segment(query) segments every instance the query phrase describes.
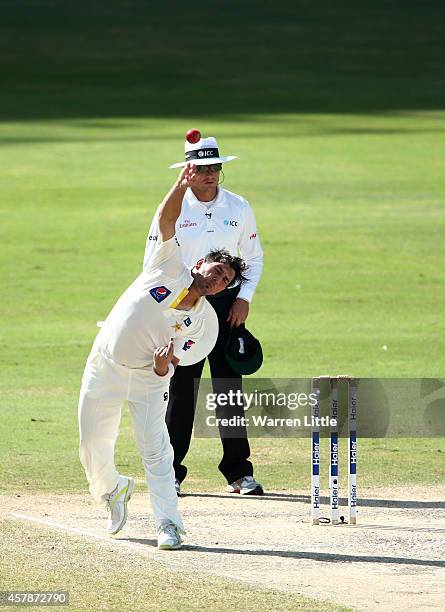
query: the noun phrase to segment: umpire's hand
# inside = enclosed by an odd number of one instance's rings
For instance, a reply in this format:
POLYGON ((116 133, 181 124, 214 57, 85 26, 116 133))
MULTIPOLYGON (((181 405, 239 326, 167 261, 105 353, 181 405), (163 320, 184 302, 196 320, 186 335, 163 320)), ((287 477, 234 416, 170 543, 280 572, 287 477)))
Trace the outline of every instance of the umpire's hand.
POLYGON ((249 312, 249 302, 241 298, 236 298, 229 312, 227 320, 230 324, 231 328, 237 327, 245 322, 248 316, 249 312))

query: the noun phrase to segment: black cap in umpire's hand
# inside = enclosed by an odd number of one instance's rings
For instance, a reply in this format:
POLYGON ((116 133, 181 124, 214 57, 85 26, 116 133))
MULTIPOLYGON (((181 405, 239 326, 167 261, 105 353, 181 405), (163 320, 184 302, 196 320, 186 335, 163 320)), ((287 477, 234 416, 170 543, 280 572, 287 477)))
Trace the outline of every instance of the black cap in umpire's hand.
POLYGON ((263 355, 260 342, 242 325, 231 330, 225 349, 225 356, 227 361, 234 371, 241 375, 246 375, 254 373, 261 367, 263 359, 263 355))

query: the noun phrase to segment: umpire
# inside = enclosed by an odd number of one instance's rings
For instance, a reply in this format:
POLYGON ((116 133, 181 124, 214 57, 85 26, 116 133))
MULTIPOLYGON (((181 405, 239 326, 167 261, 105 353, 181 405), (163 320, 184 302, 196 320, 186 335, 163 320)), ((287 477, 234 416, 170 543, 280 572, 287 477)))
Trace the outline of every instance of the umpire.
MULTIPOLYGON (((215 309, 219 322, 219 335, 215 347, 208 357, 214 393, 242 390, 242 377, 232 369, 225 358, 225 348, 231 329, 244 324, 248 316, 250 303, 261 275, 263 266, 263 257, 253 212, 246 199, 219 186, 222 164, 234 160, 236 156, 220 157, 216 139, 212 137, 202 138, 198 130, 190 130, 185 143, 185 161, 173 164, 170 168, 181 168, 191 161, 197 168, 196 178, 184 195, 181 213, 176 225, 176 233, 186 265, 191 268, 211 250, 225 248, 233 255, 239 255, 246 261, 248 281, 240 287, 229 288, 214 296, 207 298, 215 309)), ((170 384, 170 395, 166 418, 171 443, 174 450, 174 465, 177 495, 188 470, 183 462, 189 448, 192 434, 195 409, 194 379, 200 380, 205 360, 190 366, 178 366, 170 384)), ((237 430, 236 437, 227 437, 220 428, 223 455, 218 467, 226 479, 228 492, 246 495, 263 495, 263 487, 253 478, 253 466, 249 460, 250 448, 245 427, 237 430)), ((158 240, 158 224, 156 214, 149 230, 144 260, 144 268, 158 240)), ((227 407, 216 407, 216 417, 244 416, 244 405, 227 407)))

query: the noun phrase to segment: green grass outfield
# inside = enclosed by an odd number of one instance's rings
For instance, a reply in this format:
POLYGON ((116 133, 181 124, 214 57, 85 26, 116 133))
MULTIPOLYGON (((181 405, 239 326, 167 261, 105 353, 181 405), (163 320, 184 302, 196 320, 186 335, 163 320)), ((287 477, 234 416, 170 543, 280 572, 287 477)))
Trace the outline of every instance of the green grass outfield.
MULTIPOLYGON (((200 122, 202 131, 219 135, 223 150, 241 157, 226 168, 226 186, 247 196, 254 206, 266 255, 264 276, 252 306, 250 326, 263 341, 265 359, 260 376, 301 377, 334 369, 362 376, 440 376, 443 372, 444 337, 441 291, 444 281, 444 220, 442 199, 445 183, 439 164, 445 152, 445 142, 434 135, 444 118, 438 113, 399 115, 377 116, 265 116, 240 122, 200 122)), ((0 455, 8 477, 2 488, 18 490, 27 481, 32 488, 81 490, 84 486, 76 449, 76 399, 85 359, 96 331, 96 320, 104 318, 115 301, 140 270, 147 229, 156 206, 176 174, 166 166, 181 156, 182 135, 190 120, 104 120, 78 123, 74 120, 2 125, 2 134, 27 135, 28 141, 2 147, 2 269, 4 273, 2 312, 2 409, 0 455)), ((370 453, 366 457, 374 485, 404 483, 407 456, 412 456, 410 481, 436 482, 444 460, 437 451, 440 440, 401 441, 367 442, 370 448, 387 449, 391 472, 370 453)), ((306 441, 257 441, 258 473, 268 488, 302 487, 307 482, 306 441), (290 455, 289 464, 281 465, 283 446, 290 455)), ((190 459, 197 485, 212 488, 222 485, 213 467, 219 454, 218 441, 195 441, 190 459)), ((124 435, 119 442, 120 457, 132 470, 141 471, 132 438, 124 435)))
MULTIPOLYGON (((212 12, 173 1, 176 18, 166 15, 159 3, 132 2, 128 13, 115 2, 58 8, 49 2, 31 2, 23 13, 15 2, 2 2, 0 64, 6 79, 0 102, 0 267, 1 271, 0 332, 0 493, 86 491, 77 455, 76 403, 81 374, 97 325, 140 270, 147 231, 154 210, 176 175, 167 165, 182 158, 183 134, 192 126, 218 138, 222 152, 240 157, 226 167, 225 187, 247 197, 254 208, 265 253, 265 271, 252 306, 249 326, 262 340, 265 356, 262 377, 306 377, 332 370, 350 372, 359 377, 444 377, 445 186, 443 163, 445 156, 444 21, 442 3, 391 2, 364 2, 359 12, 353 2, 308 4, 285 1, 278 7, 250 0, 239 4, 229 1, 212 12)), ((444 439, 363 440, 358 485, 384 486, 440 483, 444 476, 444 439)), ((257 476, 268 489, 309 488, 308 440, 252 440, 252 452, 257 476)), ((216 491, 225 485, 216 469, 220 454, 218 440, 194 440, 189 458, 190 488, 216 491)), ((142 479, 142 470, 126 413, 117 450, 118 467, 142 479)))

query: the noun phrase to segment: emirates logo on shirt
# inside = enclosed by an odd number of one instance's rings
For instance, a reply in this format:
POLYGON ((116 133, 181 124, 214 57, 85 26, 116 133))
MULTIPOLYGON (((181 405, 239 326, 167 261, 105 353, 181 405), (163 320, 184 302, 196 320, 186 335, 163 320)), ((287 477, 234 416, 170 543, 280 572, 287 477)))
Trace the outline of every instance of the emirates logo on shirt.
POLYGON ((190 220, 186 219, 185 221, 184 219, 184 223, 180 223, 179 227, 180 229, 192 227, 196 227, 198 225, 197 222, 193 222, 190 220))

